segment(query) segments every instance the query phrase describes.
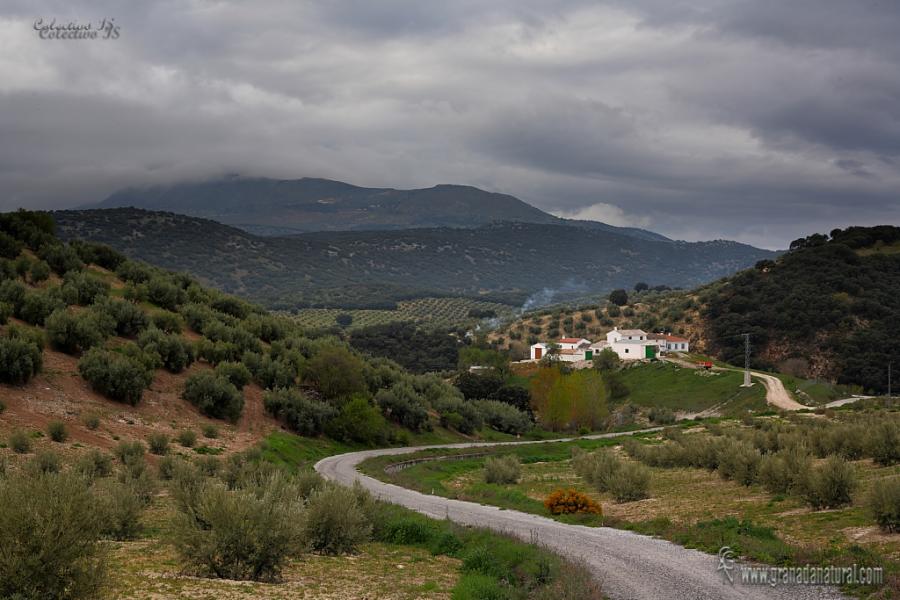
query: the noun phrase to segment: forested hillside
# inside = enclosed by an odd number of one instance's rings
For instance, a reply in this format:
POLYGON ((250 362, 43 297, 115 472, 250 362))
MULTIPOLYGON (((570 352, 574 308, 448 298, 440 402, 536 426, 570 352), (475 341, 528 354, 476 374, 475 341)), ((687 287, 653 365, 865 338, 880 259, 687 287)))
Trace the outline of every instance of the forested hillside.
POLYGON ((739 363, 743 358, 742 332, 750 333, 754 350, 753 362, 760 367, 777 367, 801 376, 821 377, 858 385, 877 392, 886 391, 888 363, 896 356, 896 341, 900 335, 900 228, 890 226, 838 228, 828 235, 818 234, 794 241, 789 252, 775 261, 764 261, 710 288, 705 297, 703 316, 708 332, 709 349, 723 359, 739 363))
POLYGON ((62 237, 106 243, 124 254, 167 268, 189 272, 211 286, 265 303, 268 307, 290 309, 309 306, 360 308, 392 308, 398 300, 417 297, 463 296, 521 305, 531 294, 548 289, 565 289, 580 293, 603 292, 644 280, 670 286, 690 287, 727 275, 761 260, 774 257, 775 253, 728 241, 694 243, 644 240, 611 232, 567 226, 520 223, 502 223, 471 229, 436 228, 397 231, 323 232, 290 237, 258 237, 218 223, 194 217, 130 209, 54 212, 62 237))
MULTIPOLYGON (((182 426, 213 422, 237 424, 237 430, 260 437, 280 424, 303 436, 326 436, 343 442, 376 445, 405 442, 411 434, 429 431, 449 422, 471 435, 496 416, 497 410, 519 413, 512 406, 479 408, 436 375, 412 375, 390 359, 367 358, 336 337, 314 335, 287 318, 270 315, 258 306, 204 287, 187 275, 169 272, 129 259, 106 246, 85 242, 61 243, 54 235, 54 221, 45 213, 19 212, 0 215, 0 389, 8 407, 3 421, 26 425, 66 406, 69 418, 82 417, 96 409, 112 420, 101 423, 106 435, 83 432, 94 444, 111 446, 120 434, 120 422, 108 402, 137 408, 142 428, 174 440, 182 426), (53 365, 48 373, 42 372, 45 364, 53 365), (166 425, 147 425, 160 420, 166 425)), ((68 423, 68 428, 87 429, 83 423, 68 423)), ((455 354, 456 345, 451 339, 448 350, 455 354)))

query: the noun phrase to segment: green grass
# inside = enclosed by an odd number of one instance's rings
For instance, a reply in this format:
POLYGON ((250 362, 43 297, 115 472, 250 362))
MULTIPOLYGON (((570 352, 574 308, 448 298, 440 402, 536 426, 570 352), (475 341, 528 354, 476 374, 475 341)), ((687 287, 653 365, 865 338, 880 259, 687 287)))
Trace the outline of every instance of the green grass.
POLYGON ((734 372, 711 371, 683 368, 663 361, 626 368, 621 373, 621 378, 630 391, 626 400, 643 407, 666 407, 674 411, 697 412, 721 405, 723 414, 733 414, 747 410, 765 410, 765 388, 761 384, 748 388, 740 388, 743 378, 742 373, 734 372))
POLYGON ((274 432, 266 437, 261 444, 263 459, 273 463, 293 469, 310 467, 319 460, 328 456, 357 450, 361 448, 325 438, 307 438, 284 432, 274 432))
POLYGON ((789 393, 802 403, 808 400, 815 405, 820 405, 835 400, 847 398, 854 394, 863 393, 860 389, 849 386, 833 384, 823 380, 809 380, 782 373, 772 373, 781 380, 789 393))
MULTIPOLYGON (((514 595, 497 596, 502 598, 525 597, 525 591, 541 585, 549 585, 560 574, 562 559, 547 551, 487 530, 466 528, 447 521, 434 520, 399 506, 379 503, 376 513, 373 536, 376 542, 392 545, 426 548, 434 556, 443 555, 462 560, 461 576, 452 592, 452 598, 464 600, 477 600, 488 597, 481 594, 497 589, 514 595)), ((284 432, 276 432, 269 435, 261 445, 264 459, 293 469, 310 467, 315 462, 327 456, 359 449, 353 446, 325 439, 304 438, 284 432)), ((446 430, 437 430, 428 434, 420 434, 418 442, 429 437, 439 440, 453 434, 446 430)), ((420 587, 423 592, 432 591, 437 585, 433 582, 427 582, 420 587)), ((509 503, 521 502, 520 494, 508 494, 509 503)), ((455 463, 463 469, 471 468, 466 460, 455 463)), ((375 460, 397 461, 398 457, 379 457, 375 460)), ((533 450, 525 455, 536 458, 542 455, 533 450)), ((427 487, 428 481, 419 481, 419 486, 427 487)), ((432 463, 446 467, 454 463, 432 463)), ((562 449, 554 449, 553 453, 561 453, 562 449)), ((496 490, 497 496, 503 495, 501 490, 496 490)))

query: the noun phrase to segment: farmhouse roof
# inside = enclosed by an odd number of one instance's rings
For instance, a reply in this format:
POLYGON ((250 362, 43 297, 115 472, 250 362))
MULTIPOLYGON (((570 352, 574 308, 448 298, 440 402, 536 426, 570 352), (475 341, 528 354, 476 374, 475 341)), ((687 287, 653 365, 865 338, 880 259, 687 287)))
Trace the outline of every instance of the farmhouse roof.
POLYGON ((643 330, 635 329, 625 329, 621 330, 618 330, 618 333, 624 336, 641 336, 648 335, 643 330))
POLYGON ((674 342, 688 342, 689 340, 685 338, 676 336, 669 335, 665 335, 664 337, 667 341, 674 342))
POLYGON ((584 338, 577 338, 565 337, 567 338, 563 338, 559 339, 560 343, 577 343, 583 341, 587 341, 589 340, 584 340, 584 338))

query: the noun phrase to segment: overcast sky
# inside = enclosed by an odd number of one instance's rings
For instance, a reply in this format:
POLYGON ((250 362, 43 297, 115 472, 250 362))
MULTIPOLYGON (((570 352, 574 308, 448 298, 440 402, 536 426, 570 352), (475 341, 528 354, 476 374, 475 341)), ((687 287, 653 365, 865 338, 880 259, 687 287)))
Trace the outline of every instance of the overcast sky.
POLYGON ((777 249, 799 236, 851 224, 900 223, 900 5, 894 0, 492 0, 347 0, 161 1, 4 0, 0 5, 0 208, 61 208, 96 201, 123 186, 214 177, 228 172, 284 178, 325 177, 367 186, 428 187, 438 183, 468 184, 514 195, 555 214, 644 227, 684 240, 728 238, 777 249), (33 26, 37 19, 86 23, 114 19, 119 39, 43 40, 33 26))

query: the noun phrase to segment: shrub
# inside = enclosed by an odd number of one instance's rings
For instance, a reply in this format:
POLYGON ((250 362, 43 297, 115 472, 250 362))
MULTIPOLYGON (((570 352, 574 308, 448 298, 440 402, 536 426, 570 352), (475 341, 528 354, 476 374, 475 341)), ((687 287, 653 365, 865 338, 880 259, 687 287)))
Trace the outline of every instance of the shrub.
POLYGON ((97 430, 100 424, 100 420, 99 416, 93 413, 91 413, 84 416, 83 421, 84 425, 90 430, 97 430))
POLYGON ((141 530, 140 518, 143 508, 143 503, 132 482, 109 479, 95 485, 96 509, 101 519, 101 534, 116 540, 125 540, 134 539, 141 530))
POLYGON ((386 443, 388 436, 388 428, 387 423, 377 408, 371 405, 365 397, 359 396, 345 403, 341 408, 338 414, 325 425, 325 432, 330 436, 339 440, 350 441, 373 446, 386 443))
POLYGON ((130 465, 143 463, 145 452, 145 447, 140 441, 134 440, 130 442, 126 441, 122 441, 114 448, 113 453, 123 465, 130 465))
POLYGON ((406 382, 400 382, 387 389, 379 390, 375 397, 376 402, 386 417, 414 431, 420 431, 428 425, 428 413, 424 399, 416 392, 412 385, 406 382))
POLYGON ((326 423, 337 415, 337 410, 329 404, 308 397, 298 390, 290 389, 277 389, 264 395, 264 404, 266 411, 285 423, 292 430, 304 436, 314 436, 323 432, 326 423))
POLYGON ((342 554, 355 552, 359 545, 370 539, 372 528, 361 508, 353 490, 341 486, 330 485, 317 488, 310 496, 303 534, 307 546, 314 551, 330 555, 342 554))
POLYGON ((225 378, 212 372, 206 371, 189 376, 185 384, 183 398, 198 408, 200 412, 210 417, 227 419, 234 422, 238 420, 243 410, 244 400, 240 391, 225 378))
POLYGON ((215 439, 219 437, 219 430, 217 426, 213 424, 204 424, 202 427, 202 432, 203 436, 209 439, 215 439))
POLYGON ((856 474, 852 465, 838 456, 832 455, 822 464, 807 475, 804 482, 803 494, 805 499, 814 509, 831 508, 838 508, 852 503, 852 494, 856 486, 856 474))
POLYGON ((81 375, 91 386, 96 391, 114 400, 126 402, 133 406, 141 400, 144 390, 151 384, 153 377, 152 371, 139 361, 115 352, 108 351, 100 348, 90 348, 78 362, 78 369, 81 375))
POLYGON ((895 477, 888 479, 882 479, 874 482, 867 499, 868 508, 881 529, 889 533, 895 533, 900 532, 900 478, 895 477))
POLYGON ((112 456, 96 449, 92 449, 80 457, 75 464, 75 471, 90 480, 98 478, 109 477, 112 473, 113 468, 112 463, 112 456))
POLYGON ((66 308, 64 303, 49 292, 40 290, 38 291, 29 292, 25 295, 19 308, 16 312, 17 316, 27 323, 38 326, 44 326, 49 316, 55 311, 66 308))
POLYGON ((265 389, 288 388, 295 384, 297 376, 297 370, 294 365, 286 361, 273 359, 267 355, 259 359, 258 364, 254 359, 255 353, 244 353, 243 360, 253 367, 248 367, 252 371, 259 385, 265 389))
POLYGON ((139 347, 147 353, 158 356, 162 365, 169 371, 173 373, 180 373, 195 360, 192 345, 176 334, 167 334, 156 328, 152 328, 145 331, 140 335, 137 342, 139 347))
POLYGON ((645 466, 631 462, 622 462, 619 468, 614 470, 610 475, 607 483, 609 491, 618 502, 629 502, 649 497, 649 487, 651 476, 650 470, 645 466))
POLYGON ((68 431, 64 422, 57 420, 50 422, 47 427, 47 431, 49 436, 52 441, 62 443, 68 439, 68 431))
POLYGON ((866 432, 867 446, 867 451, 877 464, 885 466, 891 465, 900 461, 900 425, 895 421, 889 421, 885 420, 876 424, 866 432))
POLYGON ((252 378, 252 374, 241 362, 234 362, 226 361, 218 364, 215 369, 216 374, 226 379, 237 388, 241 389, 251 382, 252 378))
POLYGON ((110 333, 108 325, 98 314, 90 311, 84 311, 80 313, 71 313, 64 309, 60 309, 53 312, 46 320, 46 332, 51 345, 58 350, 70 354, 76 354, 84 351, 103 342, 110 333))
POLYGON ((25 431, 18 429, 9 434, 8 445, 16 454, 25 454, 31 452, 32 446, 32 439, 25 431))
POLYGON ((28 340, 14 337, 1 337, 0 342, 0 382, 17 385, 26 383, 42 369, 42 350, 40 346, 28 340))
POLYGON ((584 513, 602 515, 602 510, 601 506, 588 496, 573 489, 561 489, 553 492, 545 499, 544 505, 549 512, 554 515, 584 513))
POLYGON ((179 304, 185 303, 186 297, 184 290, 164 277, 155 276, 151 278, 146 285, 147 300, 152 303, 166 310, 175 310, 179 304))
POLYGON ((742 484, 749 486, 756 480, 761 459, 759 451, 748 442, 732 440, 719 452, 718 461, 718 472, 725 479, 730 479, 742 484))
POLYGON ((800 490, 805 478, 812 468, 812 460, 803 448, 793 447, 776 453, 763 456, 760 465, 758 477, 759 481, 770 493, 777 494, 795 493, 800 490))
POLYGON ((176 441, 182 446, 188 448, 193 447, 196 442, 197 437, 196 433, 192 430, 183 430, 178 433, 176 437, 176 441))
POLYGON ((53 271, 62 276, 69 271, 75 270, 79 270, 84 266, 76 251, 69 246, 58 243, 44 245, 38 253, 39 256, 53 271))
POLYGON ((302 499, 281 476, 276 476, 257 489, 227 491, 223 485, 208 480, 202 483, 185 476, 180 481, 183 490, 177 492, 179 511, 174 521, 173 543, 182 559, 201 575, 224 578, 248 580, 277 580, 288 557, 298 553, 301 547, 304 511, 302 499))
POLYGON ((485 460, 485 480, 488 483, 501 484, 512 484, 517 483, 521 476, 520 462, 517 456, 513 455, 498 457, 490 457, 485 460))
POLYGON ((20 241, 4 232, 0 231, 0 257, 9 259, 13 259, 17 257, 23 248, 23 245, 20 241))
POLYGON ((36 475, 52 473, 59 473, 61 464, 59 456, 55 453, 51 451, 44 450, 38 452, 32 460, 28 463, 27 469, 31 474, 36 475))
POLYGON ((338 400, 348 398, 358 393, 364 393, 367 389, 364 374, 366 365, 360 358, 345 348, 338 346, 326 346, 315 354, 307 363, 306 376, 326 398, 338 400))
POLYGON ((196 464, 200 473, 205 476, 212 477, 218 475, 221 469, 221 462, 216 456, 201 456, 196 460, 196 464))
POLYGON ((181 459, 171 455, 165 455, 158 461, 157 470, 158 477, 162 480, 172 480, 178 467, 179 463, 181 459))
POLYGON ((30 272, 30 281, 36 284, 47 280, 50 275, 50 269, 46 263, 42 261, 36 261, 31 265, 30 272))
POLYGON ((579 452, 573 458, 573 465, 575 472, 602 493, 610 490, 610 477, 621 467, 621 463, 612 452, 601 450, 592 453, 579 452))
POLYGON ((531 429, 531 420, 527 414, 509 405, 502 402, 491 400, 480 400, 472 402, 479 411, 485 423, 493 429, 506 433, 518 435, 525 433, 531 429))
POLYGON ((149 323, 149 319, 142 309, 134 303, 118 299, 110 299, 98 305, 98 308, 111 316, 115 323, 115 331, 118 335, 129 337, 138 335, 148 327, 149 323))
POLYGON ((464 434, 471 434, 481 428, 483 424, 481 413, 475 405, 458 397, 450 395, 445 395, 434 401, 433 406, 440 414, 440 422, 442 426, 452 428, 464 434))
POLYGON ((33 476, 22 474, 0 480, 0 537, 3 541, 3 551, 0 555, 0 597, 21 600, 72 600, 97 597, 105 580, 105 559, 98 544, 100 526, 94 500, 84 480, 76 476, 59 473, 33 476))
POLYGON ((652 407, 648 413, 648 417, 651 423, 659 425, 667 425, 675 423, 676 419, 672 410, 664 407, 652 407))
POLYGON ((153 433, 148 436, 148 445, 151 453, 157 455, 162 456, 167 454, 169 449, 169 437, 162 433, 153 433))
POLYGON ((803 497, 813 509, 830 508, 838 508, 852 503, 852 495, 856 485, 856 475, 851 464, 837 455, 832 455, 805 477, 803 484, 803 497))
POLYGON ((151 321, 156 328, 166 333, 173 334, 180 334, 182 330, 182 323, 181 319, 177 313, 166 311, 157 311, 152 314, 151 321))
POLYGON ((105 282, 92 275, 84 272, 69 272, 65 276, 61 291, 62 297, 66 300, 67 304, 75 304, 87 306, 102 298, 108 297, 109 293, 109 285, 105 282))

